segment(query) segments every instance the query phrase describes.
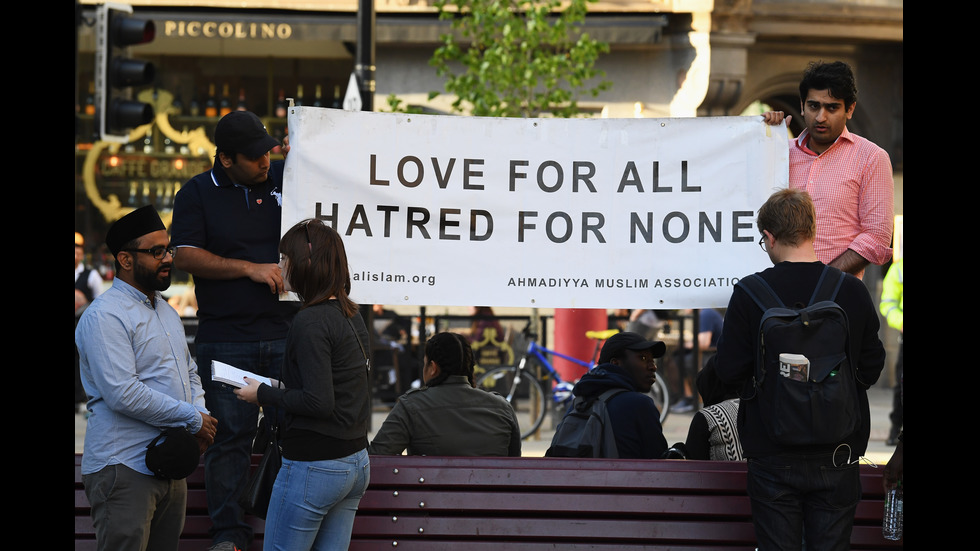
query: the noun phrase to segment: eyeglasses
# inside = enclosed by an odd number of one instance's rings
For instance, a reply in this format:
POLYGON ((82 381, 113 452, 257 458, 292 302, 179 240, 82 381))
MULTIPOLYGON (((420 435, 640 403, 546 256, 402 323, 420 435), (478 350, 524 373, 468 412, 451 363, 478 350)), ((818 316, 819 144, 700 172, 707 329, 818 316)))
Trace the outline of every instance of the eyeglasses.
POLYGON ((768 248, 766 242, 766 237, 767 236, 763 235, 758 242, 759 246, 761 247, 764 252, 768 253, 768 248))
POLYGON ((177 249, 172 246, 157 246, 147 249, 123 249, 123 251, 130 252, 139 252, 151 254, 156 260, 162 260, 168 252, 172 257, 176 256, 177 249))

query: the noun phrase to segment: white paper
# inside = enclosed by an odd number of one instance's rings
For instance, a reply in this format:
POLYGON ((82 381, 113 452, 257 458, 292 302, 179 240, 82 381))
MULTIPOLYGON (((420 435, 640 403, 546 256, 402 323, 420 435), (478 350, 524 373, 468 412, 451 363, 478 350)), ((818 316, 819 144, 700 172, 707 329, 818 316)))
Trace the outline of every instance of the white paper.
POLYGON ((248 377, 259 381, 270 386, 273 386, 270 378, 258 375, 248 371, 240 369, 228 364, 218 361, 212 360, 212 379, 238 388, 242 388, 246 386, 244 377, 248 377))

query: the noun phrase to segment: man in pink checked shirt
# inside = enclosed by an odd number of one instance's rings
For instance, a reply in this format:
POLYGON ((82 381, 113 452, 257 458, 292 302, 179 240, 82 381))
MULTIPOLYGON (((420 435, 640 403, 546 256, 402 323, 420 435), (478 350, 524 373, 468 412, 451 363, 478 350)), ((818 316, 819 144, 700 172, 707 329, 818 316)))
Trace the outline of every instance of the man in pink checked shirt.
MULTIPOLYGON (((807 190, 815 203, 817 228, 815 250, 819 260, 862 278, 866 266, 872 263, 880 266, 892 258, 891 240, 894 215, 894 187, 892 166, 888 154, 873 142, 848 131, 846 124, 854 112, 857 100, 857 91, 851 67, 839 61, 831 63, 814 62, 809 65, 799 85, 801 106, 806 128, 789 146, 789 187, 807 190)), ((780 111, 770 111, 763 115, 766 124, 777 125, 785 120, 788 127, 791 118, 780 111)))

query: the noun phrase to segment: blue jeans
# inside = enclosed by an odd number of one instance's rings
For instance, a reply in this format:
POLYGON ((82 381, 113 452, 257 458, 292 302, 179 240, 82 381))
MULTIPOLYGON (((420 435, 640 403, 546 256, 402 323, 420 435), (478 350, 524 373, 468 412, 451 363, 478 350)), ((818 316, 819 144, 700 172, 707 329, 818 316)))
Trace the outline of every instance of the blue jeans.
MULTIPOLYGON (((196 343, 196 350, 198 367, 205 393, 206 406, 217 420, 217 428, 214 442, 205 453, 204 460, 208 508, 213 525, 210 532, 214 543, 231 540, 240 549, 247 548, 253 537, 253 530, 244 518, 244 512, 238 502, 241 489, 245 486, 249 472, 253 441, 257 431, 259 408, 238 399, 229 386, 211 380, 211 360, 217 360, 257 374, 279 379, 285 348, 285 339, 267 341, 223 343, 196 343)), ((279 414, 273 411, 263 411, 265 416, 273 417, 279 414)))
POLYGON ((272 492, 265 528, 264 551, 297 551, 301 550, 332 551, 348 549, 354 520, 358 505, 368 486, 370 478, 370 469, 368 453, 366 449, 340 459, 315 461, 295 461, 284 458, 272 492))
POLYGON ((831 453, 816 455, 798 455, 788 454, 748 459, 748 491, 750 497, 753 521, 760 550, 801 550, 805 541, 806 551, 847 550, 850 546, 850 540, 856 509, 861 497, 859 466, 857 462, 847 464, 847 453, 837 453, 836 467, 831 453))

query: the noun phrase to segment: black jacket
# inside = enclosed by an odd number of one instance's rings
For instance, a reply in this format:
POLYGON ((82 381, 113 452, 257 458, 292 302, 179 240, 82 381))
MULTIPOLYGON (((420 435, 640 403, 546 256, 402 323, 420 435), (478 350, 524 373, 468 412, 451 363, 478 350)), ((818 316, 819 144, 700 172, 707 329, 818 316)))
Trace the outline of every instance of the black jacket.
POLYGON ((257 389, 259 403, 284 410, 283 424, 280 428, 283 456, 293 460, 310 461, 344 457, 367 447, 367 436, 371 414, 369 379, 364 350, 361 345, 368 346, 368 332, 359 313, 348 321, 334 299, 302 309, 295 316, 287 338, 282 370, 283 388, 273 388, 264 384, 257 389))
POLYGON ((596 396, 611 388, 624 388, 630 391, 618 394, 607 402, 607 411, 612 422, 619 458, 659 459, 668 448, 660 421, 660 414, 651 397, 637 390, 627 372, 617 365, 606 363, 598 366, 582 377, 573 390, 573 395, 587 397, 596 396))

